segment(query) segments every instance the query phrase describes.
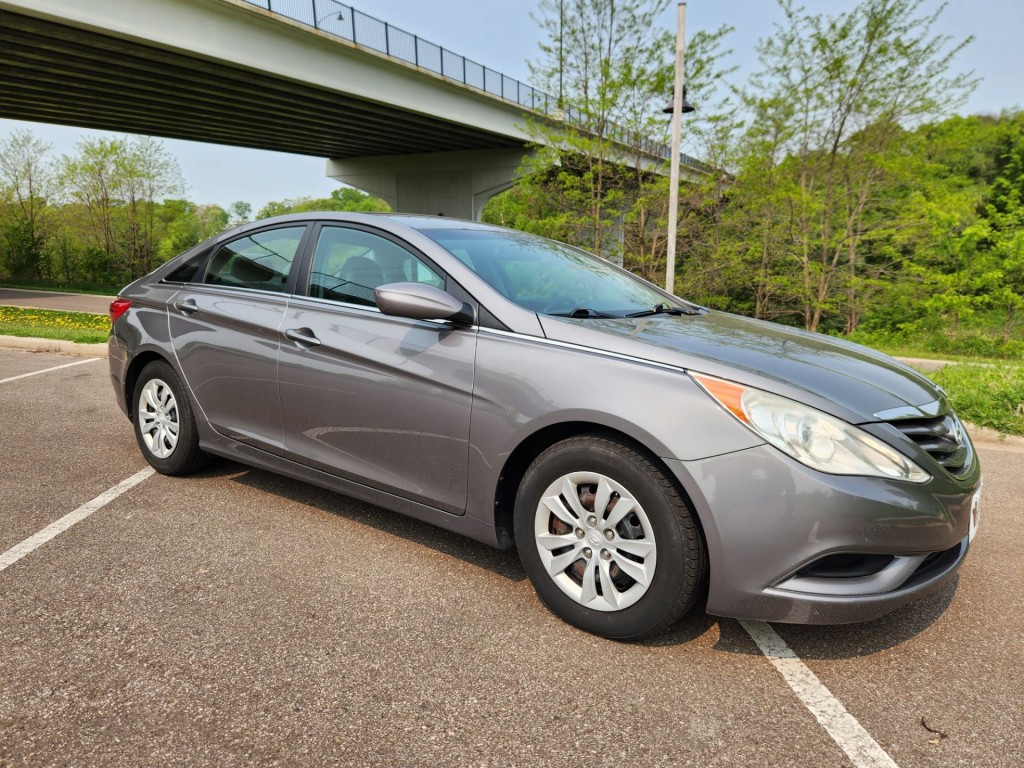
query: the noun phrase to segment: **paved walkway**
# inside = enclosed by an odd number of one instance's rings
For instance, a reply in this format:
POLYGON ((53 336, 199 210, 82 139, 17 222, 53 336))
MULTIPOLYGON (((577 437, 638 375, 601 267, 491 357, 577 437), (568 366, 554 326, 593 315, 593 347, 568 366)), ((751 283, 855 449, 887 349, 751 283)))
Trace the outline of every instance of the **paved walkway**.
POLYGON ((106 296, 6 288, 0 288, 0 304, 4 305, 42 309, 83 312, 97 314, 106 314, 114 295, 106 296))

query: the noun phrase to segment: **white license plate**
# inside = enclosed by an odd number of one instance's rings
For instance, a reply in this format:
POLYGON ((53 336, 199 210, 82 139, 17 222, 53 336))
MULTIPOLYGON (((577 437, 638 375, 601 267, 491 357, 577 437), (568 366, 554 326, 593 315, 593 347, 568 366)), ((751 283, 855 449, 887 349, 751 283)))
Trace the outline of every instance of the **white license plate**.
POLYGON ((972 499, 970 509, 969 536, 969 544, 975 537, 978 529, 980 510, 981 488, 979 487, 972 499))

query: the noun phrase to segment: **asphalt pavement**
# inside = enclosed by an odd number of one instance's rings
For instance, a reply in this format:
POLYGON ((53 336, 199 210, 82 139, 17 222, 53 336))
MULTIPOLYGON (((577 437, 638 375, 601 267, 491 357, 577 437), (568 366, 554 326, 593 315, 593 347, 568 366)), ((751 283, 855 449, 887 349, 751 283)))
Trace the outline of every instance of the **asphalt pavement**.
POLYGON ((737 622, 695 611, 669 633, 646 643, 614 643, 582 633, 554 618, 539 603, 514 556, 340 495, 221 460, 195 478, 135 475, 147 467, 114 400, 104 361, 0 348, 0 766, 131 765, 572 766, 1019 766, 1024 764, 1024 571, 1019 554, 1023 546, 1024 448, 980 444, 986 479, 980 532, 955 584, 874 623, 840 627, 771 626, 889 760, 844 752, 737 622), (86 510, 81 521, 3 568, 4 555, 66 515, 86 510), (136 485, 110 493, 131 476, 136 485))

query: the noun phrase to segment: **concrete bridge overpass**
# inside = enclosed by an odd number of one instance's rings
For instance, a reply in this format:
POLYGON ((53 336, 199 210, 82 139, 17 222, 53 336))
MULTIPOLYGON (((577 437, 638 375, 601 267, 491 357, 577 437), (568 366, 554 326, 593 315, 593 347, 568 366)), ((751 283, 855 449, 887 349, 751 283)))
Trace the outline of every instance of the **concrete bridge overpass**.
MULTIPOLYGON (((525 115, 547 120, 551 101, 545 94, 333 0, 0 0, 0 117, 280 151, 327 158, 327 175, 384 198, 397 210, 478 218, 486 200, 510 185, 530 138, 524 131, 525 115)), ((665 147, 652 144, 645 148, 653 160, 665 147)))

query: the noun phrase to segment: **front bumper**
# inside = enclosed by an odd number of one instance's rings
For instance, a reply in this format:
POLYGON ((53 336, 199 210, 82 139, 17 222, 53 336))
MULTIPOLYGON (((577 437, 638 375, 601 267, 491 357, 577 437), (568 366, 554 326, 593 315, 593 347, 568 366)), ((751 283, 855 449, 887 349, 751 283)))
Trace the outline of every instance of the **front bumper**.
POLYGON ((768 445, 696 461, 667 461, 697 509, 707 542, 711 568, 707 611, 711 614, 745 619, 808 624, 838 624, 872 620, 937 589, 951 579, 967 553, 972 498, 982 482, 977 457, 961 479, 954 478, 937 465, 927 467, 934 479, 921 485, 877 478, 829 475, 805 467, 768 445), (876 572, 822 575, 816 568, 837 558, 878 564, 876 572))

